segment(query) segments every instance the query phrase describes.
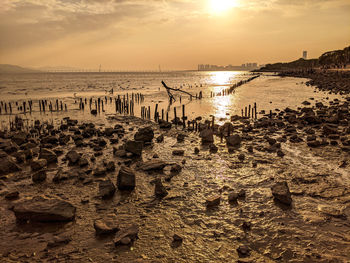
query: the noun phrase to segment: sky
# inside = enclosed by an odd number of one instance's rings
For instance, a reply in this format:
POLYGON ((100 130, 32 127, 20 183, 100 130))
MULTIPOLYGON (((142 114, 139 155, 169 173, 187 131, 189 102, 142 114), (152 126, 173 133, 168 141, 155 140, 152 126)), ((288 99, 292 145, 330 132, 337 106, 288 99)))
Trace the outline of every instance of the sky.
POLYGON ((88 69, 96 69, 101 64, 103 70, 157 70, 160 64, 162 69, 172 70, 179 69, 196 69, 198 64, 239 65, 249 62, 256 62, 260 64, 291 61, 300 58, 303 50, 307 50, 309 57, 314 58, 329 50, 342 49, 350 44, 350 0, 345 0, 0 0, 0 64, 10 64, 28 67, 65 66, 88 69))

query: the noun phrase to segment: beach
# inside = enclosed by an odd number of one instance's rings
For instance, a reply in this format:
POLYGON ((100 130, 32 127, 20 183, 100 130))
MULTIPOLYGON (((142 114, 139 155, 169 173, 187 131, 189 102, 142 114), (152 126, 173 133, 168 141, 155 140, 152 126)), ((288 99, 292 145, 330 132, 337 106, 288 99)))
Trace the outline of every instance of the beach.
POLYGON ((5 114, 3 108, 1 117, 0 214, 1 225, 0 256, 2 262, 339 262, 349 262, 350 170, 350 99, 345 91, 349 90, 349 81, 340 77, 332 78, 332 87, 326 77, 315 79, 306 74, 279 76, 267 73, 234 89, 231 94, 221 93, 237 83, 251 77, 253 73, 186 73, 146 75, 142 76, 84 75, 63 74, 34 77, 27 75, 22 78, 22 92, 17 91, 11 94, 11 87, 18 87, 18 79, 6 76, 1 81, 3 102, 21 105, 25 99, 33 101, 33 108, 5 114), (134 113, 116 113, 116 98, 134 98, 133 94, 142 94, 144 101, 133 100, 134 113), (163 79, 169 86, 180 88, 193 94, 193 98, 183 94, 175 95, 176 101, 169 106, 166 90, 160 85, 163 79), (54 106, 52 111, 39 109, 39 101, 45 101, 54 106), (141 115, 141 107, 151 108, 150 119, 141 115), (104 102, 102 108, 96 106, 97 114, 91 114, 97 99, 104 102), (68 110, 55 106, 55 100, 63 101, 68 110), (47 85, 52 87, 45 97, 40 95, 47 85), (257 116, 249 113, 255 102, 257 106, 257 116), (36 84, 38 94, 27 87, 36 84), (154 118, 156 104, 159 113, 158 118, 154 118), (160 113, 168 111, 168 121, 160 113), (186 119, 181 120, 184 104, 186 119), (203 91, 203 99, 194 97, 203 91), (179 119, 173 119, 176 107, 179 119))

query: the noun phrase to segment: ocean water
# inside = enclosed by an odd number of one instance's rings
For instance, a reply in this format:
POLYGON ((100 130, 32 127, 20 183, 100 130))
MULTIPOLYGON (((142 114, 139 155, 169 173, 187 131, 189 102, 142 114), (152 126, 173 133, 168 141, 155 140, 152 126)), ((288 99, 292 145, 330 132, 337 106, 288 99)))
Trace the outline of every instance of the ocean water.
POLYGON ((0 117, 2 123, 7 123, 10 117, 19 114, 31 121, 38 119, 58 119, 68 116, 85 120, 103 120, 106 115, 115 113, 114 98, 119 95, 122 97, 127 94, 138 93, 144 94, 145 100, 139 104, 135 103, 134 116, 140 116, 142 106, 150 106, 152 119, 156 103, 160 114, 164 109, 164 117, 167 111, 170 119, 174 116, 174 107, 176 107, 178 116, 182 115, 182 105, 185 105, 185 114, 189 120, 200 116, 205 117, 213 116, 222 122, 231 115, 241 115, 241 110, 256 103, 258 111, 282 110, 287 107, 296 108, 304 101, 309 100, 310 102, 325 101, 336 96, 321 92, 316 92, 314 88, 306 85, 307 79, 295 78, 283 78, 270 74, 264 74, 253 81, 238 87, 232 95, 211 97, 212 92, 217 93, 242 80, 250 78, 253 74, 249 72, 205 72, 190 71, 186 72, 130 73, 53 73, 0 75, 0 89, 1 101, 22 104, 24 100, 33 100, 32 114, 24 114, 15 107, 12 114, 4 114, 4 108, 0 117), (108 98, 103 110, 96 116, 92 116, 87 104, 84 111, 79 110, 79 98, 93 98, 93 100, 108 98), (68 111, 39 113, 38 99, 45 99, 55 104, 56 98, 67 105, 68 111), (160 81, 164 81, 169 87, 181 89, 195 95, 203 92, 203 100, 190 99, 188 95, 177 92, 173 92, 177 102, 170 105, 166 91, 160 81))

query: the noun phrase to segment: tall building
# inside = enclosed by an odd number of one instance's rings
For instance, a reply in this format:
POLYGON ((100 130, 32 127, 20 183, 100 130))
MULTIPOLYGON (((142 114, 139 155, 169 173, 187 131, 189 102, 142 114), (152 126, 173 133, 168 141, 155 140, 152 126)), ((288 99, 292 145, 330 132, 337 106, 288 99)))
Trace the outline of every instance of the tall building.
POLYGON ((307 51, 303 51, 303 56, 302 57, 303 59, 307 59, 307 51))

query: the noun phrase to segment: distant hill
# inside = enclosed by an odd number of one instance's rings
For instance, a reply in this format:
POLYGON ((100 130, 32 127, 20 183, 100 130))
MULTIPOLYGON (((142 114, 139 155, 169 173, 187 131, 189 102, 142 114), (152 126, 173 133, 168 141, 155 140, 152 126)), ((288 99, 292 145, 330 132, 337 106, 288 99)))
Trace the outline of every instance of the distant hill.
POLYGON ((257 71, 280 71, 300 69, 321 68, 327 69, 334 68, 346 68, 350 63, 350 46, 340 50, 330 51, 323 54, 317 59, 312 59, 306 60, 302 58, 298 59, 298 60, 286 63, 280 63, 268 64, 264 67, 257 71))
POLYGON ((36 73, 41 72, 37 70, 33 70, 31 69, 25 68, 18 66, 6 64, 0 64, 0 74, 6 74, 23 73, 36 73))

